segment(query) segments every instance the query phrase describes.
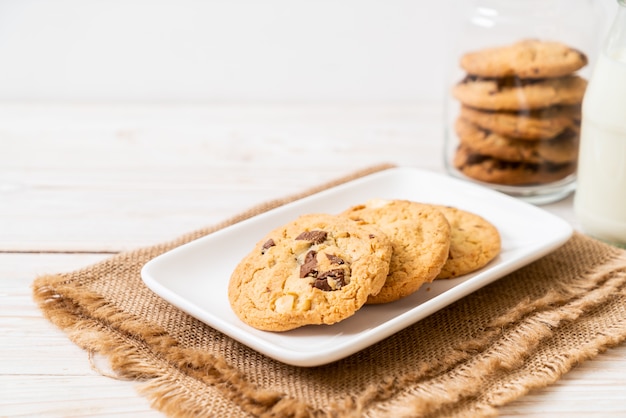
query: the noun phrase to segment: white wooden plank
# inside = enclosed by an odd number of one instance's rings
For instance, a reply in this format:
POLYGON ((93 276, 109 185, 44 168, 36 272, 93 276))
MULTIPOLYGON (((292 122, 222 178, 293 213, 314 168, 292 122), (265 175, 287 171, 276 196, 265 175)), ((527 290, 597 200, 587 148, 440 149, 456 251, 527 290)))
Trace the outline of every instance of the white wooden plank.
POLYGON ((40 375, 63 376, 82 376, 94 374, 90 367, 87 353, 72 343, 64 333, 42 317, 7 317, 3 314, 0 318, 0 337, 3 341, 0 350, 0 375, 9 375, 36 376, 40 375))
POLYGON ((439 117, 440 109, 433 107, 398 106, 383 110, 379 107, 277 107, 270 110, 264 107, 233 108, 207 107, 169 108, 63 107, 22 109, 22 107, 0 106, 0 135, 0 142, 10 144, 0 155, 0 232, 0 250, 31 251, 114 251, 154 243, 226 218, 265 200, 286 196, 368 166, 386 162, 441 170, 441 160, 419 156, 440 154, 441 141, 439 129, 432 129, 432 120, 439 117))
POLYGON ((120 416, 153 418, 164 417, 161 413, 151 408, 147 399, 137 394, 135 387, 136 383, 111 379, 96 375, 88 376, 14 376, 0 375, 0 416, 15 417, 114 417, 120 416))
POLYGON ((44 318, 32 298, 32 283, 38 275, 66 272, 83 267, 103 259, 110 255, 98 254, 18 254, 5 253, 0 255, 0 320, 0 375, 82 375, 94 375, 88 364, 86 353, 70 342, 66 335, 44 318))

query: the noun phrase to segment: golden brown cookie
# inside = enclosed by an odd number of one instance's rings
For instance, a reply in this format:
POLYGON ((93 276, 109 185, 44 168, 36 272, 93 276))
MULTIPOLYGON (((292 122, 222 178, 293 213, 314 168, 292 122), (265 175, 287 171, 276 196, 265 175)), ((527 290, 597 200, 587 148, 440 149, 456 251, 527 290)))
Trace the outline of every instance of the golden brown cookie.
POLYGON ((460 145, 455 153, 453 163, 457 169, 468 177, 482 182, 505 185, 535 185, 555 182, 563 179, 575 172, 576 166, 576 161, 569 163, 559 164, 555 164, 547 162, 543 164, 537 164, 521 162, 513 162, 502 160, 472 152, 472 150, 464 145, 460 145))
POLYGON ((560 106, 529 110, 504 111, 500 112, 481 110, 462 105, 460 112, 460 117, 473 123, 484 129, 501 135, 520 139, 535 140, 554 138, 568 129, 579 129, 581 116, 581 105, 560 106))
POLYGON ((472 150, 473 153, 492 157, 501 160, 513 162, 523 162, 535 164, 553 163, 558 164, 569 163, 577 160, 579 136, 577 132, 571 130, 567 130, 555 138, 548 140, 537 140, 533 141, 511 138, 482 129, 476 125, 460 118, 456 121, 455 128, 461 144, 472 150))
POLYGON ((514 76, 521 78, 527 78, 534 79, 560 77, 574 72, 585 66, 588 61, 584 53, 567 45, 557 42, 534 40, 524 40, 513 44, 490 48, 468 53, 461 57, 460 64, 462 68, 470 74, 491 78, 498 78, 514 76))
POLYGON ((450 244, 450 227, 446 219, 441 212, 429 205, 403 200, 390 200, 374 199, 346 210, 341 215, 356 221, 361 225, 373 225, 382 231, 390 238, 393 248, 390 265, 389 275, 380 293, 369 297, 367 303, 372 304, 392 302, 415 292, 422 284, 430 282, 438 275, 447 258, 450 244))
POLYGON ((515 78, 488 79, 469 76, 453 87, 453 96, 464 105, 481 109, 497 111, 510 111, 522 109, 535 109, 561 105, 563 106, 581 104, 587 84, 586 80, 576 75, 570 75, 557 78, 534 80, 523 80, 515 78))
POLYGON ((242 321, 258 329, 272 331, 284 331, 311 324, 332 324, 352 316, 367 300, 370 295, 377 294, 384 284, 388 273, 392 249, 391 241, 379 230, 370 225, 360 225, 346 218, 324 214, 304 215, 289 223, 274 230, 256 244, 253 250, 240 262, 231 275, 228 291, 228 296, 232 309, 242 321))
POLYGON ((477 270, 485 266, 498 255, 501 249, 501 240, 499 232, 495 226, 482 217, 471 212, 452 207, 435 205, 435 207, 443 213, 451 226, 451 243, 447 260, 436 279, 444 279, 455 278, 477 270))

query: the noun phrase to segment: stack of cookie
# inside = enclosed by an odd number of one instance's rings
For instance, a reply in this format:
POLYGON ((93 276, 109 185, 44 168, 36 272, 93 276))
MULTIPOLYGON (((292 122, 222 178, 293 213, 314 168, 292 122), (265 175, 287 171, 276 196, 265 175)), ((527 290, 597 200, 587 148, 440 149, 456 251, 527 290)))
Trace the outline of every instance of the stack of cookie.
POLYGON ((454 127, 460 141, 453 159, 454 166, 467 176, 480 181, 504 185, 537 185, 557 181, 571 175, 576 169, 582 100, 588 82, 575 73, 587 64, 587 57, 582 53, 561 43, 533 40, 526 40, 515 44, 468 53, 461 58, 460 64, 467 76, 453 88, 453 95, 462 105, 454 127))
POLYGON ((304 215, 268 233, 238 265, 231 275, 228 292, 229 301, 233 310, 242 321, 258 329, 270 331, 284 331, 307 325, 332 324, 352 316, 365 304, 389 303, 410 295, 423 285, 437 279, 455 278, 479 269, 496 257, 500 250, 500 236, 496 228, 484 218, 470 212, 454 208, 402 200, 372 200, 363 204, 352 207, 339 214, 310 214, 304 215))

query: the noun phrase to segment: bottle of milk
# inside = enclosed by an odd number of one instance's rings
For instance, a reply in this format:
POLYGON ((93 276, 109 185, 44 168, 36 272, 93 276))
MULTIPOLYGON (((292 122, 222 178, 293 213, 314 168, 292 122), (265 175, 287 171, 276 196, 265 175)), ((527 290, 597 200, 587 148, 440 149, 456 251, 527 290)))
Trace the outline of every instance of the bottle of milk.
POLYGON ((574 202, 576 215, 584 232, 599 239, 620 246, 626 247, 626 0, 618 0, 618 11, 606 41, 598 58, 583 100, 577 187, 574 202))

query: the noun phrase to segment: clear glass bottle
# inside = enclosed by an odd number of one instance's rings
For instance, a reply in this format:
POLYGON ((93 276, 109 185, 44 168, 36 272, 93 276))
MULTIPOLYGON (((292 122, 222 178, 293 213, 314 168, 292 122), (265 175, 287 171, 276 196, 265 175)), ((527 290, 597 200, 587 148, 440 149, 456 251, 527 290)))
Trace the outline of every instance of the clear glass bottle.
POLYGON ((447 171, 452 175, 481 184, 537 204, 553 202, 570 194, 575 187, 581 105, 585 85, 600 44, 598 30, 604 16, 603 7, 593 0, 475 0, 461 4, 452 27, 457 29, 449 41, 448 51, 449 56, 444 117, 445 129, 444 159, 447 171), (561 62, 561 52, 550 52, 549 46, 557 45, 580 52, 586 64, 578 68, 568 61, 568 66, 561 62), (514 53, 513 44, 530 46, 524 53, 514 53), (529 62, 533 62, 535 72, 521 68, 529 62), (537 47, 548 52, 539 54, 537 47), (481 53, 470 60, 472 53, 481 53))
POLYGON ((583 230, 591 235, 608 242, 621 246, 626 248, 626 0, 618 0, 619 7, 610 31, 596 63, 583 101, 582 114, 578 185, 574 200, 575 212, 583 230))

